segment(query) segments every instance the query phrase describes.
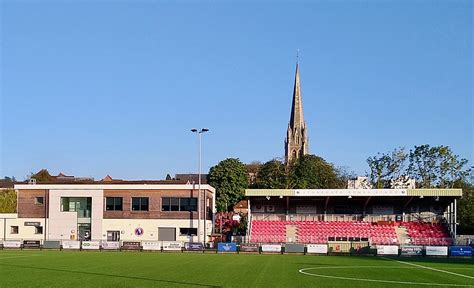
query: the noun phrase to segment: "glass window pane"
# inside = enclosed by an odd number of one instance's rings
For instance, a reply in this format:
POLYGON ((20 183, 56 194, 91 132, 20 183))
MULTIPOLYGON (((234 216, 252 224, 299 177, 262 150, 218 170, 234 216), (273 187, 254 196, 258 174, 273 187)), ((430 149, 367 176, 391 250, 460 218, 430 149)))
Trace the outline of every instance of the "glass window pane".
POLYGON ((180 203, 180 211, 189 211, 189 199, 187 198, 181 198, 179 199, 180 203))
POLYGON ((122 211, 122 198, 120 197, 115 197, 114 203, 115 205, 115 210, 120 211, 122 211))
POLYGON ((164 197, 166 198, 162 198, 162 211, 169 211, 170 209, 170 198, 164 197))
POLYGON ((132 211, 139 211, 140 209, 140 198, 134 198, 136 197, 132 198, 132 211))
POLYGON ((188 210, 193 211, 197 211, 197 198, 190 198, 190 209, 188 210))
POLYGON ((141 200, 141 211, 148 211, 148 198, 146 197, 142 197, 141 200))
POLYGON ((179 198, 171 198, 170 203, 171 201, 171 211, 179 211, 179 198))
POLYGON ((107 197, 106 200, 106 209, 107 211, 112 210, 114 210, 114 198, 110 197, 107 197))

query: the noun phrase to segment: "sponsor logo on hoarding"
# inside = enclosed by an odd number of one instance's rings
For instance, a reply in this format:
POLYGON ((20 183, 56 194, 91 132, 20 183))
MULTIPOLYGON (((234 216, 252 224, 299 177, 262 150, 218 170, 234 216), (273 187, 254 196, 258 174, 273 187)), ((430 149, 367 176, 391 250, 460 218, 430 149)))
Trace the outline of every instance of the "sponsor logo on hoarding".
POLYGON ((258 244, 240 244, 240 251, 243 252, 258 252, 259 250, 258 244))
POLYGON ((106 241, 102 242, 102 249, 109 250, 116 250, 120 248, 120 242, 116 241, 106 241))
POLYGON ((236 252, 237 250, 237 245, 234 243, 224 243, 220 242, 219 244, 218 242, 218 251, 223 252, 236 252))
POLYGON ((311 253, 326 254, 328 253, 328 246, 325 244, 308 244, 307 247, 307 253, 311 253))
POLYGON ((140 242, 134 241, 126 241, 122 242, 122 249, 127 250, 140 250, 141 246, 140 242))
POLYGON ((401 255, 406 256, 421 256, 423 251, 423 247, 421 246, 402 246, 401 249, 401 255))
POLYGON ((80 249, 80 241, 70 240, 63 240, 62 243, 62 248, 65 249, 80 249))
POLYGON ((202 244, 203 243, 187 242, 185 244, 185 249, 188 251, 202 251, 204 248, 202 244))
POLYGON ((100 249, 100 242, 98 241, 83 241, 81 245, 83 250, 96 250, 100 249))
POLYGON ((398 246, 392 245, 378 245, 377 248, 377 255, 398 255, 398 246))
POLYGON ((260 247, 262 248, 262 252, 281 252, 281 245, 269 244, 264 244, 260 247))
POLYGON ((182 249, 182 245, 181 242, 163 242, 163 250, 168 251, 180 251, 182 249))
POLYGON ((426 255, 429 256, 447 256, 448 254, 448 247, 446 246, 427 246, 425 247, 426 251, 426 255))
POLYGON ((472 248, 469 246, 453 246, 451 247, 450 248, 450 255, 453 256, 472 256, 472 248))
POLYGON ((161 243, 158 241, 142 241, 142 244, 143 250, 161 250, 161 243))
POLYGON ((23 243, 23 247, 26 248, 40 248, 40 241, 38 240, 24 240, 23 243))
POLYGON ((20 248, 21 246, 21 241, 17 240, 19 241, 4 241, 3 243, 3 247, 6 248, 20 248))

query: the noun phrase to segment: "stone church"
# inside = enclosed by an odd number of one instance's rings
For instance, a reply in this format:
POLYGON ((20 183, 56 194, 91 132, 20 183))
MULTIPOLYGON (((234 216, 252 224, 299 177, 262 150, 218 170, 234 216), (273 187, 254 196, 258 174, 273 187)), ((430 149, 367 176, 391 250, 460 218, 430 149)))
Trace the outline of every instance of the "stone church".
POLYGON ((308 139, 306 125, 303 115, 303 109, 301 92, 299 71, 299 67, 297 62, 296 68, 294 84, 293 95, 290 119, 287 130, 287 135, 285 141, 285 160, 287 164, 293 162, 302 156, 308 154, 308 139))

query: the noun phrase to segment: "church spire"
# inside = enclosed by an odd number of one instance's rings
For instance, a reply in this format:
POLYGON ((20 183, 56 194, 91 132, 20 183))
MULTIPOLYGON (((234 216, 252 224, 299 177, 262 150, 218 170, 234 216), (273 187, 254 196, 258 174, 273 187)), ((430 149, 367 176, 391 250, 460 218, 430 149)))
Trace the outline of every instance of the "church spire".
POLYGON ((287 136, 285 142, 285 159, 288 164, 293 162, 301 156, 308 154, 308 140, 307 136, 306 125, 304 121, 302 100, 299 70, 298 55, 297 53, 297 59, 294 83, 293 94, 290 118, 287 131, 287 136))
POLYGON ((296 68, 294 84, 293 93, 292 105, 290 119, 290 125, 293 129, 299 126, 300 127, 304 125, 304 121, 302 103, 301 90, 300 83, 299 68, 299 64, 297 61, 296 66, 296 68))

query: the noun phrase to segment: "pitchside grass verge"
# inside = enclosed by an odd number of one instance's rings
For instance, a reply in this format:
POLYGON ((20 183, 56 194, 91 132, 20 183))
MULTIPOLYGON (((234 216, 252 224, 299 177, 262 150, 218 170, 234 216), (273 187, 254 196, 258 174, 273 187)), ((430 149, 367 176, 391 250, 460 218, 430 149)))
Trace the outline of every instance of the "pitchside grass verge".
POLYGON ((474 261, 470 259, 414 258, 394 258, 334 256, 227 254, 123 252, 95 252, 37 251, 5 251, 0 251, 0 287, 223 287, 404 287, 474 287, 474 261))

